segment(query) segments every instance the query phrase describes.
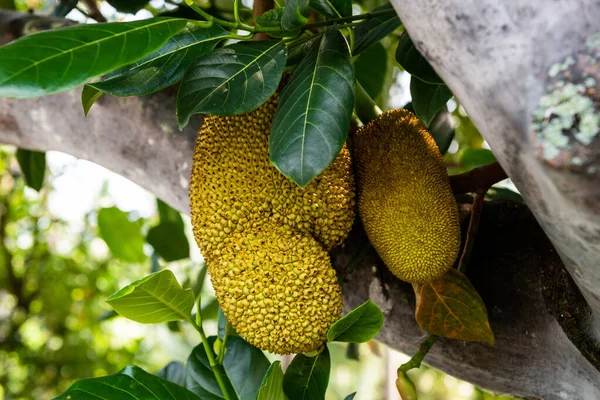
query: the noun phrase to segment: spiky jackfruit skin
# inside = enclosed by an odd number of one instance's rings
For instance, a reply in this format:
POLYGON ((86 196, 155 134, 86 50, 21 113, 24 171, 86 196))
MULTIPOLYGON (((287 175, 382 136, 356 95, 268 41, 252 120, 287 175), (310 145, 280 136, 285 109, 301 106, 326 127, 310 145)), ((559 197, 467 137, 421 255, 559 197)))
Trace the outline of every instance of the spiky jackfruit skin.
POLYGON ((354 219, 354 184, 349 152, 345 146, 329 167, 304 188, 299 187, 283 175, 269 162, 268 139, 272 120, 276 110, 279 93, 275 93, 272 98, 253 112, 231 117, 207 116, 204 121, 197 140, 190 188, 192 222, 195 229, 196 239, 205 256, 219 250, 224 239, 229 235, 260 224, 266 220, 288 226, 293 230, 310 234, 328 250, 340 244, 348 234, 354 219))
POLYGON ((229 322, 233 325, 238 333, 254 346, 279 354, 307 352, 316 349, 325 341, 328 329, 342 314, 342 298, 335 271, 331 266, 328 253, 309 235, 294 233, 286 226, 279 226, 272 223, 267 223, 243 232, 236 232, 229 239, 217 259, 208 264, 212 282, 220 305, 229 322))
POLYGON ((278 172, 269 160, 268 139, 279 96, 277 92, 271 99, 254 111, 243 115, 228 117, 206 116, 196 143, 190 188, 191 212, 195 238, 206 260, 217 297, 226 317, 241 336, 258 348, 281 354, 313 351, 324 342, 327 330, 340 315, 342 302, 340 290, 327 251, 342 242, 351 229, 355 212, 354 183, 349 153, 346 147, 327 169, 303 189, 278 172))
POLYGON ((457 207, 449 182, 446 167, 434 140, 418 118, 406 110, 392 110, 381 115, 375 120, 359 129, 353 139, 353 160, 356 164, 359 211, 366 233, 377 252, 391 272, 400 279, 412 283, 425 283, 441 277, 453 264, 459 252, 461 237, 457 207))

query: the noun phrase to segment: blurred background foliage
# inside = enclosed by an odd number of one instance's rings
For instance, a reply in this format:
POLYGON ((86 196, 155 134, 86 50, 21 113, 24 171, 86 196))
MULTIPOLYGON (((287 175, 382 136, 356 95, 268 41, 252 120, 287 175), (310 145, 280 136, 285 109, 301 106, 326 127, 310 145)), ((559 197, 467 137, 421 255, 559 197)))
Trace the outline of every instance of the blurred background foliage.
MULTIPOLYGON (((192 348, 200 342, 197 333, 186 324, 140 325, 117 316, 103 301, 122 286, 162 268, 173 269, 179 281, 202 295, 207 334, 216 334, 218 307, 199 251, 194 242, 189 220, 132 183, 98 166, 60 153, 46 154, 48 169, 41 190, 37 191, 26 185, 35 186, 27 165, 12 146, 1 146, 0 151, 0 399, 46 399, 63 392, 76 379, 113 373, 128 365, 136 365, 155 373, 172 360, 185 361, 192 348)), ((396 370, 409 357, 373 341, 362 345, 331 344, 332 367, 327 399, 341 399, 356 390, 356 400, 399 399, 395 386, 396 370)), ((365 89, 384 110, 410 105, 409 75, 402 71, 394 56, 401 29, 365 51, 356 62, 357 77, 365 89)), ((447 149, 445 157, 450 173, 458 173, 494 161, 494 156, 463 108, 451 99, 430 125, 433 134, 439 136, 447 149)), ((408 372, 418 388, 421 400, 489 400, 510 398, 493 395, 427 366, 408 372)), ((139 19, 164 14, 193 17, 178 0, 127 1, 112 0, 97 2, 100 11, 109 21, 139 19)), ((89 22, 89 1, 0 0, 0 8, 64 16, 83 22, 89 22)), ((232 18, 233 0, 207 0, 202 6, 225 18, 232 18)), ((507 180, 491 191, 490 196, 520 199, 513 185, 507 180)), ((355 14, 387 3, 382 0, 365 0, 354 4, 355 14)), ((251 1, 244 1, 246 15, 250 15, 251 1)), ((285 366, 291 359, 283 357, 285 366)))

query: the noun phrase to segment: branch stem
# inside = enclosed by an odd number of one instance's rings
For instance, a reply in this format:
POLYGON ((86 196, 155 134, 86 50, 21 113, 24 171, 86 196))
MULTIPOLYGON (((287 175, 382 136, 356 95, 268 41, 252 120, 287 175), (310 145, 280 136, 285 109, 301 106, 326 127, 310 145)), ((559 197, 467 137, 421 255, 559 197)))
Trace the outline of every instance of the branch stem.
POLYGON ((419 368, 423 360, 439 337, 435 335, 430 335, 419 345, 419 349, 417 351, 409 361, 401 365, 398 369, 398 371, 406 372, 414 368, 419 368))
POLYGON ((475 168, 467 172, 461 174, 450 176, 450 183, 454 194, 474 193, 483 190, 486 192, 493 185, 507 178, 509 178, 498 162, 495 162, 481 167, 475 168))

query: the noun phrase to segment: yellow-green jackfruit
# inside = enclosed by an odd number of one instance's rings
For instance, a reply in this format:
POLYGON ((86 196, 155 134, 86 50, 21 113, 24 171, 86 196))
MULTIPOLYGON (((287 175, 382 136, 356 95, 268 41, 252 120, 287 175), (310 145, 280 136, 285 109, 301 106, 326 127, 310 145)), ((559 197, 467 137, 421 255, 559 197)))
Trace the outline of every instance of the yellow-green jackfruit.
POLYGON ((280 94, 276 93, 272 98, 253 112, 231 117, 207 116, 199 133, 195 151, 190 188, 191 214, 195 238, 207 262, 219 303, 234 328, 250 343, 262 349, 281 354, 311 351, 319 347, 325 340, 327 330, 341 314, 341 295, 327 251, 342 242, 349 232, 354 218, 354 184, 349 154, 346 147, 325 171, 304 188, 300 188, 279 172, 269 161, 268 137, 280 94))
POLYGON ((353 139, 353 159, 357 168, 357 179, 359 212, 369 239, 387 267, 400 279, 412 283, 425 283, 439 278, 452 266, 458 255, 461 239, 457 206, 451 190, 444 162, 434 140, 417 117, 405 110, 392 110, 381 115, 376 119, 358 130, 353 139))

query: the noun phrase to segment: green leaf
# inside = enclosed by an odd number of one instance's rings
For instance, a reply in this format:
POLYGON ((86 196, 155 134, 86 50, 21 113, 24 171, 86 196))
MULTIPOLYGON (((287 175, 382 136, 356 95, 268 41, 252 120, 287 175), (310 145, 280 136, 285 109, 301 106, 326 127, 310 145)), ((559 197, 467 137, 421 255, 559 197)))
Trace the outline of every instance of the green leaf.
POLYGON ((356 392, 353 393, 347 396, 344 400, 353 400, 356 395, 356 392))
MULTIPOLYGON (((359 25, 354 29, 355 39, 355 43, 353 55, 356 55, 366 50, 373 44, 379 41, 394 31, 401 26, 401 22, 398 16, 394 13, 390 13, 389 15, 380 16, 370 19, 359 25)), ((392 4, 388 3, 379 7, 378 7, 371 12, 374 12, 393 10, 392 4)))
MULTIPOLYGON (((260 27, 280 27, 283 15, 283 7, 276 7, 267 11, 260 16, 254 18, 255 24, 260 27)), ((289 34, 285 34, 282 32, 269 32, 269 36, 276 37, 280 37, 289 36, 289 34)))
POLYGON ((239 336, 229 336, 226 346, 226 351, 223 363, 224 369, 237 395, 240 400, 256 400, 258 392, 261 387, 264 377, 270 365, 270 363, 262 351, 251 345, 239 336))
POLYGON ((386 79, 387 67, 387 52, 381 43, 377 42, 361 54, 358 57, 355 61, 356 78, 371 98, 375 99, 382 91, 386 79))
POLYGON ((46 153, 22 149, 18 149, 16 153, 16 157, 24 177, 26 184, 30 187, 39 192, 43 185, 46 167, 46 153))
POLYGON ((98 213, 98 220, 99 236, 105 241, 111 252, 114 256, 127 262, 136 263, 144 262, 145 257, 143 251, 143 247, 145 240, 140 230, 139 224, 130 221, 126 213, 115 207, 101 209, 98 213))
POLYGON ((185 388, 185 366, 181 362, 173 361, 169 363, 155 375, 172 382, 185 388))
POLYGON ((323 351, 314 357, 310 357, 303 354, 296 355, 288 367, 284 375, 283 382, 283 389, 285 394, 289 400, 323 400, 328 386, 330 370, 330 355, 327 347, 325 344, 323 351))
POLYGON ((111 74, 110 78, 89 85, 101 91, 118 96, 136 96, 150 94, 172 85, 181 80, 189 67, 202 55, 214 49, 219 42, 228 37, 230 33, 216 24, 209 28, 201 28, 197 27, 184 30, 171 38, 163 47, 145 57, 141 60, 122 68, 115 74, 111 74))
MULTIPOLYGON (((453 116, 447 109, 447 107, 443 107, 436 115, 428 127, 429 132, 434 139, 442 155, 444 155, 448 150, 454 137, 455 131, 455 125, 453 116)), ((414 113, 412 102, 408 102, 404 107, 406 109, 414 113)))
POLYGON ((330 18, 334 18, 347 17, 352 15, 352 2, 349 0, 310 0, 310 7, 319 13, 330 18))
POLYGON ((488 149, 468 147, 461 151, 459 155, 459 163, 464 166, 470 168, 475 168, 490 164, 496 161, 494 154, 488 149))
POLYGON ((149 244, 153 246, 156 251, 165 261, 170 262, 183 259, 188 258, 190 253, 190 249, 188 240, 182 225, 172 222, 161 222, 160 224, 150 229, 146 239, 149 244))
POLYGON ((164 270, 147 276, 128 285, 109 297, 106 301, 111 307, 121 315, 136 322, 148 324, 182 320, 189 320, 194 303, 194 296, 191 289, 182 289, 171 270, 164 270))
POLYGON ((270 366, 265 375, 258 393, 257 400, 287 400, 283 391, 283 379, 284 375, 282 370, 280 361, 275 361, 270 366))
POLYGON ((0 48, 0 57, 3 61, 0 65, 0 97, 28 98, 45 95, 73 88, 90 78, 110 71, 133 62, 158 49, 166 43, 169 38, 184 28, 188 21, 182 19, 166 18, 152 18, 146 20, 127 22, 81 25, 36 33, 23 37, 0 48))
POLYGON ((185 388, 162 378, 148 373, 140 368, 133 366, 128 366, 116 374, 95 378, 90 378, 77 381, 65 392, 54 399, 57 400, 81 400, 98 399, 102 400, 131 399, 148 400, 152 399, 171 400, 200 400, 200 398, 185 388))
POLYGON ((159 216, 161 222, 171 222, 183 226, 183 221, 179 212, 161 200, 157 198, 157 208, 159 216))
MULTIPOLYGON (((224 397, 212 370, 205 351, 204 347, 201 343, 193 349, 187 361, 186 368, 186 387, 191 391, 197 395, 203 400, 224 400, 224 397)), ((233 388, 221 367, 217 367, 223 371, 222 375, 224 376, 225 384, 229 393, 233 393, 233 388)), ((213 336, 208 338, 209 346, 212 349, 217 336, 213 336)))
POLYGON ((284 30, 291 31, 295 30, 300 28, 306 24, 308 20, 309 10, 309 0, 287 0, 283 10, 282 18, 282 22, 281 24, 284 30))
POLYGON ((464 341, 482 342, 492 344, 494 343, 494 336, 490 327, 486 308, 481 298, 466 276, 452 268, 444 275, 440 279, 424 284, 415 285, 416 301, 416 310, 415 314, 417 322, 421 328, 431 334, 464 341))
POLYGON ((444 85, 431 84, 424 82, 413 76, 410 83, 410 89, 412 100, 412 104, 416 114, 423 122, 427 127, 436 115, 446 104, 452 96, 452 92, 444 85))
POLYGON ((124 13, 130 13, 134 14, 143 8, 148 4, 150 0, 107 0, 108 3, 118 11, 124 13))
POLYGON ((179 89, 177 101, 177 116, 180 129, 186 126, 191 115, 200 113, 218 115, 234 115, 252 111, 262 104, 274 93, 278 86, 286 63, 287 53, 287 48, 282 41, 269 40, 238 43, 215 50, 203 56, 189 69, 184 78, 179 89))
POLYGON ((270 159, 280 171, 302 187, 306 186, 313 178, 323 171, 338 154, 346 140, 354 104, 354 70, 348 45, 343 35, 336 29, 330 28, 320 41, 315 42, 310 52, 298 66, 289 82, 282 91, 277 111, 273 120, 270 139, 270 159))
POLYGON ((327 339, 330 343, 331 341, 360 343, 368 341, 374 338, 382 328, 384 320, 383 312, 373 301, 369 300, 364 303, 347 314, 332 325, 327 334, 327 339))
POLYGON ((407 32, 405 31, 400 38, 396 51, 396 60, 407 72, 425 82, 432 84, 444 84, 443 80, 436 73, 428 62, 415 47, 407 32))
POLYGON ((87 84, 84 85, 82 90, 81 101, 83 108, 86 118, 91 108, 96 101, 102 96, 103 92, 87 84))
POLYGON ((305 35, 302 39, 307 39, 306 41, 300 44, 297 44, 288 48, 288 56, 286 66, 292 66, 297 64, 303 60, 309 53, 315 43, 321 40, 321 36, 313 36, 312 39, 308 39, 305 35))
POLYGON ((359 361, 360 359, 359 343, 348 343, 346 349, 346 353, 345 355, 347 359, 359 361))

